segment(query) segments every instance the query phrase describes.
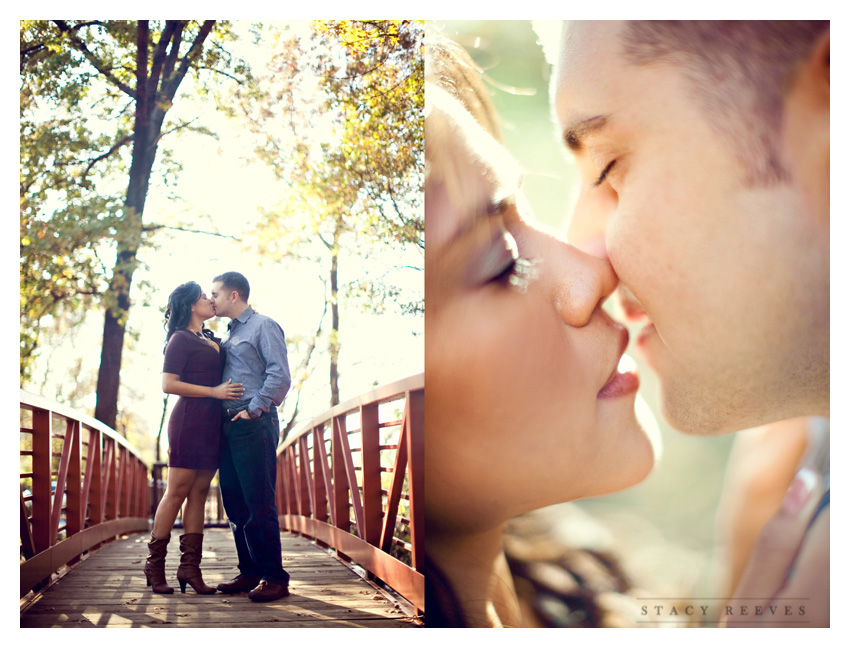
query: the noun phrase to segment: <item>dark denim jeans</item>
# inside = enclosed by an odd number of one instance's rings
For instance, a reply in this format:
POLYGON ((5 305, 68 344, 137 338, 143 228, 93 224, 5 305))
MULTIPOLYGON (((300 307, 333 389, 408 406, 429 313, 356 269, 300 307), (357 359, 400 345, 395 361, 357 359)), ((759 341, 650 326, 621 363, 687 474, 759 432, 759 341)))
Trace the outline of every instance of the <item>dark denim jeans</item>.
POLYGON ((245 576, 259 578, 282 584, 288 584, 289 576, 282 566, 279 522, 275 503, 276 451, 279 434, 277 412, 273 410, 256 419, 231 421, 225 418, 220 460, 219 477, 223 504, 231 526, 238 554, 238 568, 245 576))

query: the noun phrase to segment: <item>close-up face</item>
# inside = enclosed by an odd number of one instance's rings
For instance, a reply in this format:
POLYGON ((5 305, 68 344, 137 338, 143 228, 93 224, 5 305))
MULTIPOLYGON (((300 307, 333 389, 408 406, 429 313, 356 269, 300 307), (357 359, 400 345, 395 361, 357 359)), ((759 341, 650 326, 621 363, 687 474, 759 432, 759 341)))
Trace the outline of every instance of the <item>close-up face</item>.
POLYGON ((569 233, 569 241, 608 257, 624 288, 623 313, 642 327, 634 337, 638 351, 660 378, 661 410, 672 426, 684 431, 707 434, 724 433, 783 418, 808 414, 828 414, 829 374, 829 228, 806 195, 795 168, 798 158, 787 155, 788 131, 779 142, 790 177, 773 183, 753 183, 746 162, 712 125, 681 66, 663 62, 635 66, 622 57, 622 23, 577 23, 566 26, 553 87, 555 112, 567 147, 574 153, 583 181, 569 233))
POLYGON ((226 288, 221 281, 216 281, 212 287, 210 300, 214 307, 216 317, 228 317, 234 304, 233 291, 226 288))
POLYGON ((205 320, 209 319, 215 316, 215 309, 212 300, 202 291, 198 299, 192 304, 191 309, 192 313, 200 315, 205 320))
POLYGON ((430 528, 483 527, 500 523, 519 513, 570 499, 614 491, 638 482, 652 469, 654 453, 634 415, 637 375, 616 370, 629 338, 624 327, 611 320, 599 306, 617 285, 608 262, 583 254, 527 222, 519 192, 519 167, 506 151, 453 99, 436 88, 427 87, 430 106, 426 119, 426 336, 425 363, 428 386, 426 401, 426 513, 430 528))

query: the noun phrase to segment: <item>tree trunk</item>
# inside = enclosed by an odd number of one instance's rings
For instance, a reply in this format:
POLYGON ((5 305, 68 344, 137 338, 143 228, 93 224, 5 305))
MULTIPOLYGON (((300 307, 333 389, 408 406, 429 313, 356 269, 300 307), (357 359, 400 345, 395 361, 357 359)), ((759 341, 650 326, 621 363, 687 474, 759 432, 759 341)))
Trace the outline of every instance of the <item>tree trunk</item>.
POLYGON ((143 212, 159 134, 151 132, 151 113, 155 104, 149 84, 147 61, 149 42, 148 21, 139 21, 137 31, 136 106, 133 139, 133 148, 129 182, 125 202, 123 231, 118 238, 118 252, 109 291, 116 301, 114 307, 108 307, 105 314, 101 361, 98 375, 95 418, 115 429, 117 417, 117 405, 124 341, 130 306, 130 294, 138 249, 141 243, 143 224, 143 212))
POLYGON ((180 59, 180 46, 187 21, 167 21, 154 51, 152 69, 147 68, 151 47, 148 21, 138 21, 137 26, 136 87, 134 96, 136 104, 131 168, 124 213, 125 223, 123 230, 116 238, 118 242, 118 255, 109 289, 117 304, 108 308, 105 316, 103 344, 98 380, 95 418, 114 428, 117 417, 117 400, 120 381, 121 359, 130 305, 130 294, 138 249, 142 244, 144 208, 150 179, 165 116, 175 97, 178 88, 190 67, 198 58, 215 21, 204 21, 186 56, 180 59))
POLYGON ((116 309, 107 308, 104 321, 102 352, 97 383, 95 418, 114 429, 117 418, 117 402, 120 379, 120 372, 127 316, 129 311, 129 289, 132 278, 132 269, 128 273, 120 269, 127 266, 121 260, 130 255, 126 250, 118 253, 111 283, 111 291, 117 292, 118 302, 116 309), (126 285, 126 290, 118 289, 119 284, 126 285))

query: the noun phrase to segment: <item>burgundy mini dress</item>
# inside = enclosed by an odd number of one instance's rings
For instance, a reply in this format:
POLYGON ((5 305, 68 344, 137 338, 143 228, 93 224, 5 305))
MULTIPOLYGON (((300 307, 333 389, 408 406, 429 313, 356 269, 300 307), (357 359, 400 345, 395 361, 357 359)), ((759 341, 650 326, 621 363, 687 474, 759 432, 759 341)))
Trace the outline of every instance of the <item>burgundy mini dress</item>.
MULTIPOLYGON (((180 397, 170 416, 168 427, 169 451, 168 467, 175 467, 202 470, 218 470, 220 437, 223 429, 223 421, 221 400, 210 397, 180 397)), ((211 387, 221 384, 225 358, 224 349, 217 350, 205 341, 186 329, 181 329, 173 333, 167 344, 162 372, 178 374, 182 382, 211 387)))

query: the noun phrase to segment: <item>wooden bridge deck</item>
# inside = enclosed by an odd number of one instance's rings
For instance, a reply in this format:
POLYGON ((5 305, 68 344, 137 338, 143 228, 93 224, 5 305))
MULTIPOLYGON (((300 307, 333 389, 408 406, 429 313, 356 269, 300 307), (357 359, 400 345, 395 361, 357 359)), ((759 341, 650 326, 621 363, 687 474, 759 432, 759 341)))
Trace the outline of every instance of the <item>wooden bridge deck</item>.
MULTIPOLYGON (((253 603, 246 594, 228 595, 218 593, 207 596, 197 595, 188 585, 186 594, 181 594, 175 574, 179 561, 179 529, 175 529, 170 541, 166 572, 168 582, 176 589, 173 595, 155 595, 147 585, 142 570, 147 551, 147 536, 136 534, 119 539, 94 552, 21 611, 20 627, 140 627, 243 628, 247 627, 306 628, 385 628, 416 627, 416 623, 370 584, 337 560, 305 539, 285 533, 281 534, 284 567, 291 575, 290 596, 271 603, 253 603)), ((236 576, 236 551, 229 529, 213 528, 205 531, 202 567, 206 583, 214 585, 236 576)))

